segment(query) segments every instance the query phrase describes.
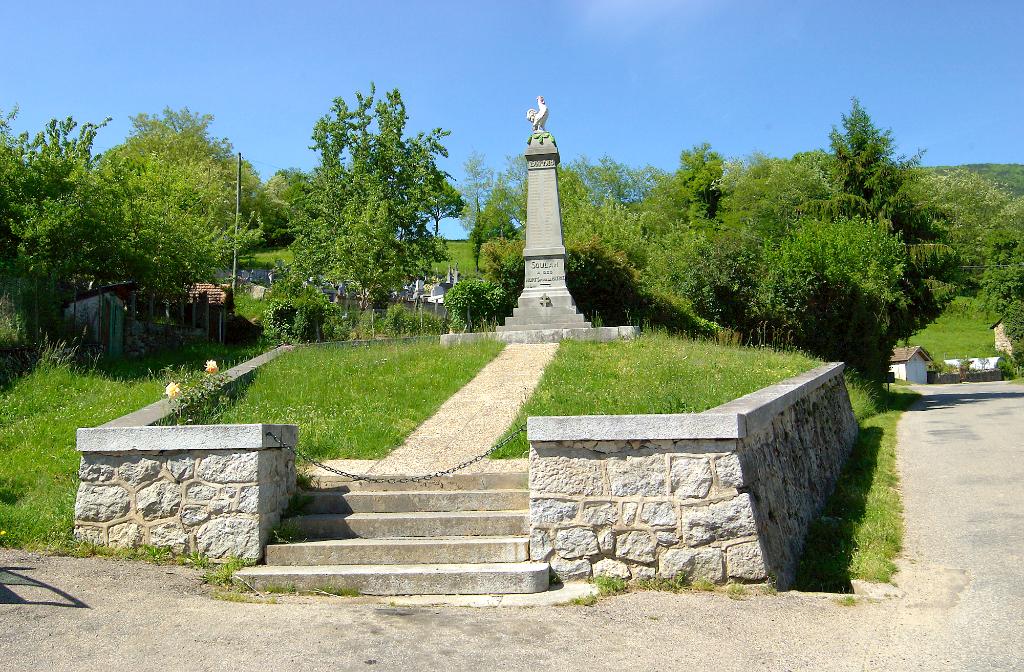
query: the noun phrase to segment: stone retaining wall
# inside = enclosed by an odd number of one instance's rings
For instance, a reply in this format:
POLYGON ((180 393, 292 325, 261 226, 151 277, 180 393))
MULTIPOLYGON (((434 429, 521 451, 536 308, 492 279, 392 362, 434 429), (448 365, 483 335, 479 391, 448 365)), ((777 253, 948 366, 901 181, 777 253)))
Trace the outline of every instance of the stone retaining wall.
POLYGON ((547 560, 564 581, 603 573, 624 578, 684 577, 714 582, 775 580, 782 589, 791 585, 809 523, 820 513, 857 436, 857 426, 844 383, 842 364, 829 364, 700 414, 617 416, 530 417, 531 557, 538 561, 547 560))
POLYGON ((258 560, 296 485, 294 452, 283 448, 268 432, 292 447, 298 442, 296 425, 229 425, 150 427, 111 427, 78 429, 77 440, 81 461, 75 511, 75 538, 100 545, 129 548, 149 545, 168 548, 177 553, 200 552, 212 558, 240 557, 258 560))

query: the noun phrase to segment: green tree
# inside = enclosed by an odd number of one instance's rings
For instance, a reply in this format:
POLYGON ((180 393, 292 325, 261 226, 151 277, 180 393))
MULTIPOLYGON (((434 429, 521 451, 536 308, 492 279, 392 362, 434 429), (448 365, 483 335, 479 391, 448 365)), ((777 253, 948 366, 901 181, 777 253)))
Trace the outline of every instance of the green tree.
POLYGON ((98 158, 92 151, 97 132, 108 122, 79 124, 69 117, 63 120, 51 120, 44 130, 31 137, 26 132, 14 137, 5 122, 2 136, 3 148, 0 163, 5 174, 5 204, 0 205, 0 214, 5 220, 0 226, 0 235, 16 245, 18 262, 23 271, 33 275, 58 277, 63 280, 110 280, 117 270, 109 264, 110 252, 118 246, 118 232, 106 214, 107 205, 103 191, 96 178, 95 169, 98 158))
POLYGON ((294 239, 293 227, 303 212, 304 204, 310 181, 309 175, 301 169, 280 169, 263 184, 256 197, 255 209, 261 222, 263 242, 270 247, 288 246, 294 239))
POLYGON ((448 180, 448 175, 438 171, 427 178, 434 180, 434 184, 429 194, 429 199, 427 205, 427 211, 434 223, 433 236, 439 237, 439 224, 442 219, 460 217, 466 205, 461 194, 448 180))
POLYGON ((382 301, 405 280, 433 261, 445 258, 444 245, 429 229, 430 205, 435 195, 436 182, 421 179, 438 171, 435 158, 448 155, 442 141, 449 133, 441 129, 406 136, 407 112, 398 89, 393 90, 377 101, 372 83, 368 94, 357 93, 354 107, 341 98, 334 99, 331 111, 314 125, 313 138, 321 163, 314 169, 306 204, 307 214, 300 225, 295 246, 297 267, 304 275, 325 277, 334 281, 345 282, 360 293, 362 305, 382 301))
POLYGON ((807 203, 828 200, 832 195, 827 170, 829 156, 823 151, 799 153, 790 159, 774 158, 757 153, 747 160, 729 163, 723 177, 723 190, 726 194, 721 203, 722 218, 728 228, 738 231, 751 231, 762 237, 768 239, 783 235, 807 213, 807 203))
POLYGON ((661 223, 662 231, 681 226, 701 229, 717 227, 719 205, 723 195, 722 188, 725 161, 721 155, 712 150, 708 142, 681 152, 679 169, 672 174, 661 178, 654 187, 644 205, 661 223))

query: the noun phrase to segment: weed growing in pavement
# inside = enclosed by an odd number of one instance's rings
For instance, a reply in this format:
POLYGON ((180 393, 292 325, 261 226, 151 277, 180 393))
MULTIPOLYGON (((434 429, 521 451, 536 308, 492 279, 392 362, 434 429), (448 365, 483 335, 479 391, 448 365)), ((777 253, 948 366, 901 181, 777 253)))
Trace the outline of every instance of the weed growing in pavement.
POLYGON ((233 557, 216 566, 212 569, 206 572, 203 577, 204 582, 210 585, 226 587, 232 585, 234 574, 241 569, 255 564, 253 560, 233 557))

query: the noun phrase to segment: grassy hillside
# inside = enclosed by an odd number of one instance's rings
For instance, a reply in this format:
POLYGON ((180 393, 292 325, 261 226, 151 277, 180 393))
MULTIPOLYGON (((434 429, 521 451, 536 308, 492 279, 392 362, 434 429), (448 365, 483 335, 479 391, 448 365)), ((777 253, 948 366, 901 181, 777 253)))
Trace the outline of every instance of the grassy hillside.
POLYGON ((449 265, 457 266, 461 274, 465 276, 470 276, 478 274, 475 269, 472 246, 468 240, 446 240, 450 257, 450 261, 436 262, 431 269, 438 274, 442 274, 446 272, 449 265))
POLYGON ((957 297, 934 322, 908 340, 908 344, 922 346, 937 360, 992 356, 997 354, 994 347, 994 335, 990 327, 996 319, 976 306, 973 300, 967 297, 957 297))
POLYGON ((965 164, 957 166, 936 166, 928 169, 941 172, 959 168, 963 168, 979 174, 1004 185, 1013 193, 1018 196, 1024 196, 1024 164, 1010 164, 980 163, 978 164, 965 164))

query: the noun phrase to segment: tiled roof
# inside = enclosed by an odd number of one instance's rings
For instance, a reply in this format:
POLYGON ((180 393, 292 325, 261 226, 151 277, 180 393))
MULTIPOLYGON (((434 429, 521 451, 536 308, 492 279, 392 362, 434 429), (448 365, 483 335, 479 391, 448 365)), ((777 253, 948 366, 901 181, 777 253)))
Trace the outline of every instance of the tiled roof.
POLYGON ((919 346, 909 346, 907 347, 900 347, 894 348, 893 352, 890 358, 890 363, 904 363, 910 361, 917 352, 920 352, 925 361, 932 361, 932 358, 926 350, 919 346))
POLYGON ((202 294, 206 294, 210 306, 224 305, 226 301, 226 293, 220 286, 210 283, 195 283, 189 290, 189 295, 190 301, 196 301, 202 294))

